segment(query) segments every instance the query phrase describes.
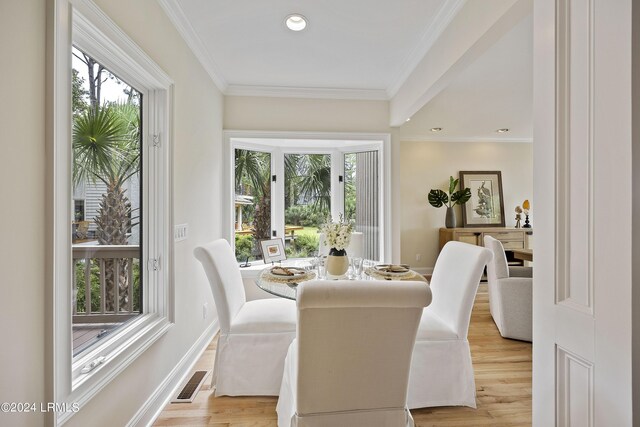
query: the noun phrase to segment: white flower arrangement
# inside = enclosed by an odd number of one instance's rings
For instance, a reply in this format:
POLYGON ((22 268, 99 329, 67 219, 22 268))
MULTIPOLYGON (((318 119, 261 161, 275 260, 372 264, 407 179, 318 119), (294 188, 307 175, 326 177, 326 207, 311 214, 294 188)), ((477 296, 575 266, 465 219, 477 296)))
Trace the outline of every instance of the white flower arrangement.
POLYGON ((339 251, 345 250, 350 245, 351 234, 353 230, 353 224, 349 222, 344 221, 341 215, 338 222, 328 222, 322 226, 320 231, 324 234, 324 244, 330 248, 339 251))

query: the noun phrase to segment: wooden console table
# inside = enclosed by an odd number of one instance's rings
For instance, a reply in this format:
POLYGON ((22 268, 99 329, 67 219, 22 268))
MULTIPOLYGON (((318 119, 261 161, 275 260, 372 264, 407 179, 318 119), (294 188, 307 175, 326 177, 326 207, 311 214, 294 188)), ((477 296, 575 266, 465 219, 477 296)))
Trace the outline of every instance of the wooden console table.
POLYGON ((533 262, 533 251, 532 249, 528 249, 524 248, 526 249, 516 249, 512 250, 514 258, 519 260, 533 262))
POLYGON ((498 240, 503 244, 505 251, 516 249, 525 249, 529 247, 528 239, 533 235, 533 228, 527 228, 491 227, 479 228, 440 228, 439 235, 439 246, 440 250, 449 241, 459 241, 480 246, 484 246, 484 236, 490 236, 498 240))

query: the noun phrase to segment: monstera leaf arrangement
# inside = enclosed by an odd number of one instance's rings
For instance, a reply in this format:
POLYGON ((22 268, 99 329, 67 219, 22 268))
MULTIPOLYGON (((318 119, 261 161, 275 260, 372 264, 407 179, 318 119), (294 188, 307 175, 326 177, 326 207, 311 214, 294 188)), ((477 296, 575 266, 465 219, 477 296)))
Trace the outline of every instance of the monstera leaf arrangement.
POLYGON ((444 206, 450 208, 456 205, 460 205, 468 201, 471 196, 471 189, 466 188, 456 191, 459 181, 451 176, 449 183, 449 192, 448 194, 439 189, 431 189, 428 195, 428 200, 431 205, 437 208, 444 206))

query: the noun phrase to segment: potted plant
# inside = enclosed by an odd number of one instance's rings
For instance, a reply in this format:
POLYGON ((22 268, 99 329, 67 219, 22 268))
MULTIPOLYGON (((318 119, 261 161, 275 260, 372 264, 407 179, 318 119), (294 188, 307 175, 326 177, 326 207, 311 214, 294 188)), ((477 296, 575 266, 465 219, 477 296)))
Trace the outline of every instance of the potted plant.
POLYGON ((431 189, 428 195, 428 200, 431 205, 437 208, 444 206, 447 207, 445 224, 447 228, 455 228, 457 224, 455 212, 452 207, 456 205, 461 205, 469 200, 471 196, 470 188, 466 188, 456 191, 459 181, 450 176, 449 186, 449 190, 448 194, 439 189, 431 189))

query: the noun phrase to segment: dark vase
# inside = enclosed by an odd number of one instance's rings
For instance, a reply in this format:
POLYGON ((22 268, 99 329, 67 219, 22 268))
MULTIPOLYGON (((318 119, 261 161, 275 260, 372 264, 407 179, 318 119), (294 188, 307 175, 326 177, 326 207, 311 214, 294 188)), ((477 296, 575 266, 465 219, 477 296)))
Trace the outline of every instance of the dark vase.
POLYGON ((455 211, 453 207, 447 207, 446 214, 445 224, 446 228, 456 228, 457 226, 457 221, 455 211))
POLYGON ((329 255, 336 256, 346 256, 346 251, 345 249, 339 250, 335 248, 331 248, 329 252, 329 255))

